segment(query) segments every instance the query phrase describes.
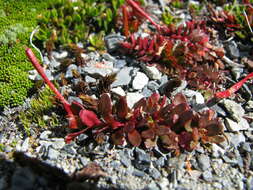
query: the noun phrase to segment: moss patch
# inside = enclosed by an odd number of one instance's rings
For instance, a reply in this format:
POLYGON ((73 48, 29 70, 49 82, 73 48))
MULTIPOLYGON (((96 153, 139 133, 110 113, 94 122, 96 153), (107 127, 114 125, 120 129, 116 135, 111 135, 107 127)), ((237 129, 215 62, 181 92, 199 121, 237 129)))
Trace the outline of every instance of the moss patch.
POLYGON ((24 47, 29 45, 29 37, 31 32, 37 25, 37 16, 45 11, 48 6, 49 2, 53 2, 53 0, 24 0, 20 1, 12 0, 0 0, 0 108, 3 108, 5 106, 16 106, 22 104, 24 99, 27 97, 29 89, 33 86, 32 81, 28 80, 28 75, 27 71, 32 69, 32 65, 28 61, 25 54, 24 47))

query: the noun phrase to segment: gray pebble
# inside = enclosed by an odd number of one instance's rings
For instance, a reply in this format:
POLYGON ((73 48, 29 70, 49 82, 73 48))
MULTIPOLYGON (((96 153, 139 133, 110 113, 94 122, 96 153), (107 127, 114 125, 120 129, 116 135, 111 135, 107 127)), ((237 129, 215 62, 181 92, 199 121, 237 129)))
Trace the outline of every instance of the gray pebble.
POLYGON ((116 77, 116 81, 113 82, 111 86, 111 87, 115 87, 119 86, 128 85, 130 83, 131 79, 130 73, 133 68, 134 67, 125 67, 123 68, 118 72, 116 77))
POLYGON ((211 167, 210 164, 210 160, 209 156, 205 155, 206 154, 202 154, 197 157, 198 163, 199 166, 202 171, 204 171, 210 168, 211 167))
POLYGON ((207 170, 203 172, 202 176, 205 181, 210 182, 211 182, 213 178, 212 173, 213 172, 207 170))
POLYGON ((159 179, 161 177, 161 173, 155 168, 149 168, 149 174, 150 174, 152 178, 157 179, 159 179))
POLYGON ((159 86, 160 86, 157 82, 153 81, 149 81, 147 85, 148 89, 152 90, 150 91, 154 91, 158 90, 159 86))

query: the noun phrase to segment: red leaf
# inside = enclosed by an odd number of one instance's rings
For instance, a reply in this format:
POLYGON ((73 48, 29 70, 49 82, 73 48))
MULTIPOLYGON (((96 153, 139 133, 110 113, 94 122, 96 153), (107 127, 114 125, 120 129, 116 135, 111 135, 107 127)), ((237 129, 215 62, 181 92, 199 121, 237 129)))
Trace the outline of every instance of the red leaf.
POLYGON ((140 135, 138 131, 137 130, 133 130, 133 131, 128 133, 128 139, 131 144, 136 147, 137 147, 141 144, 141 140, 142 140, 140 135))
POLYGON ((80 111, 79 116, 83 124, 84 124, 88 127, 90 128, 91 127, 97 126, 101 124, 101 121, 100 121, 95 113, 91 111, 84 109, 80 111))
POLYGON ((172 132, 169 126, 161 125, 162 126, 157 126, 156 129, 156 133, 158 136, 167 135, 171 133, 172 132))
POLYGON ((192 133, 184 131, 179 135, 179 145, 184 149, 188 151, 192 151, 190 144, 191 146, 191 141, 193 141, 193 138, 192 133))
POLYGON ((84 109, 83 105, 76 101, 73 101, 71 104, 71 109, 74 115, 79 115, 79 112, 83 109, 84 109))
POLYGON ((178 94, 177 93, 172 101, 173 104, 176 105, 183 103, 187 103, 187 99, 186 98, 183 94, 179 93, 178 94))

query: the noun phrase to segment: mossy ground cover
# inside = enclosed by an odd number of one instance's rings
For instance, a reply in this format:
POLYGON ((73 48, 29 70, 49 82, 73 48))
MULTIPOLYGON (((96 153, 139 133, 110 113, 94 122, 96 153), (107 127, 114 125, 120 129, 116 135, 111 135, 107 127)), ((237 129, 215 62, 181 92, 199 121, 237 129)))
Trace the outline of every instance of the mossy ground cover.
POLYGON ((7 106, 16 106, 22 104, 24 100, 28 95, 29 90, 33 87, 33 82, 28 79, 28 75, 27 71, 32 69, 31 65, 28 61, 25 55, 24 48, 25 46, 29 46, 29 37, 32 31, 37 25, 37 19, 38 15, 42 14, 50 4, 55 1, 51 0, 24 0, 20 1, 12 0, 0 0, 0 108, 7 106))

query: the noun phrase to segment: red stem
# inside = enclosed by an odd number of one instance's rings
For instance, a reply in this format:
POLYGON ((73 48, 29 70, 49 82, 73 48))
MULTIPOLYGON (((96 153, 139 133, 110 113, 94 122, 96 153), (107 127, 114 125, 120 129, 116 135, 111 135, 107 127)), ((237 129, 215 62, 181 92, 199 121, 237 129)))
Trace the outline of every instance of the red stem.
POLYGON ((129 35, 129 30, 128 15, 128 11, 125 5, 122 6, 123 18, 123 31, 125 36, 128 37, 129 35))
POLYGON ((39 63, 36 57, 30 48, 26 48, 26 54, 29 59, 37 71, 51 90, 55 93, 56 97, 60 100, 64 107, 68 115, 69 120, 70 128, 77 128, 77 122, 74 115, 72 111, 69 103, 60 93, 56 88, 53 83, 49 80, 45 73, 43 68, 42 67, 39 63))
POLYGON ((128 4, 129 4, 133 7, 132 8, 137 10, 141 15, 147 19, 159 30, 160 30, 161 26, 153 21, 153 19, 139 6, 135 1, 131 0, 126 0, 128 4))
POLYGON ((229 97, 230 96, 241 88, 242 85, 248 80, 252 78, 253 78, 253 72, 249 74, 245 77, 245 78, 235 84, 228 89, 224 91, 220 92, 217 92, 215 95, 215 97, 220 99, 229 97))

